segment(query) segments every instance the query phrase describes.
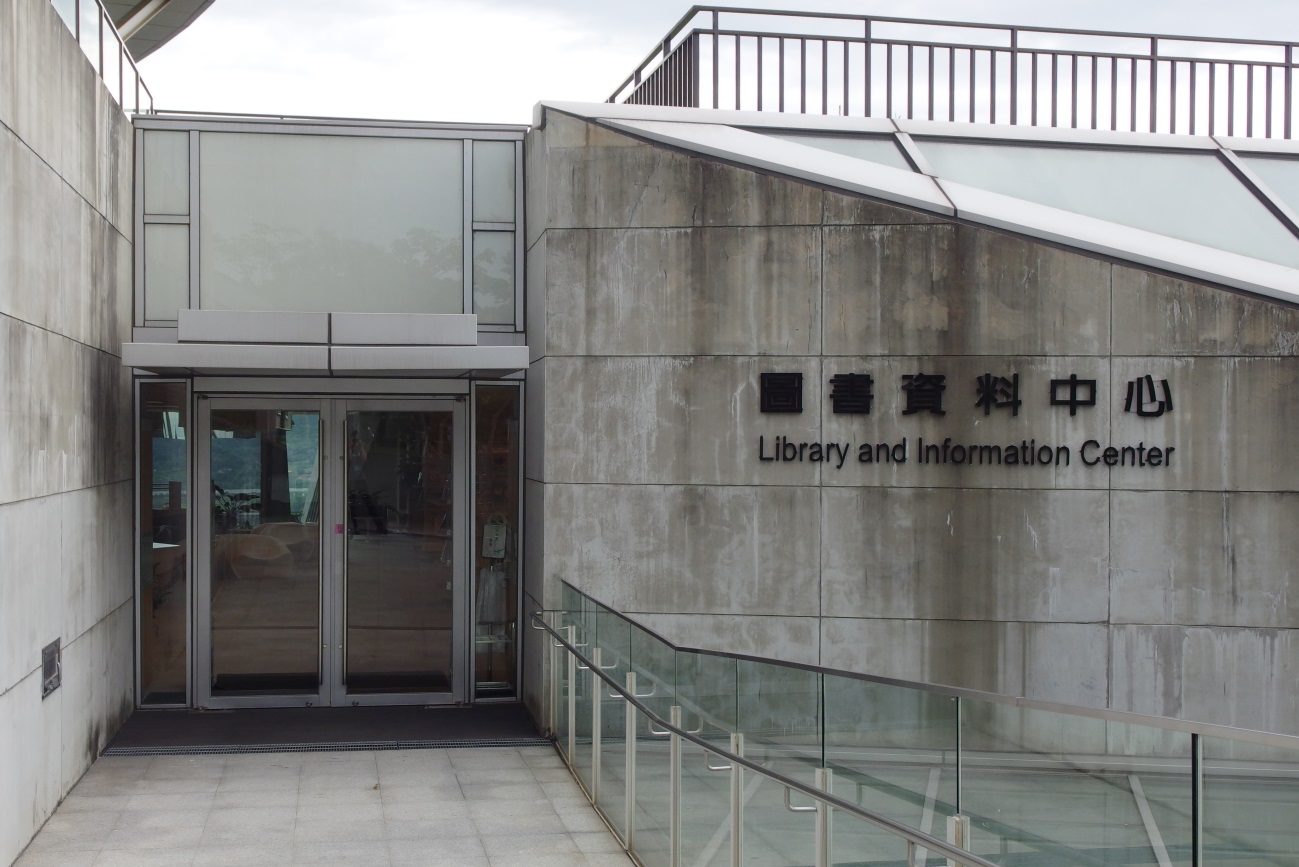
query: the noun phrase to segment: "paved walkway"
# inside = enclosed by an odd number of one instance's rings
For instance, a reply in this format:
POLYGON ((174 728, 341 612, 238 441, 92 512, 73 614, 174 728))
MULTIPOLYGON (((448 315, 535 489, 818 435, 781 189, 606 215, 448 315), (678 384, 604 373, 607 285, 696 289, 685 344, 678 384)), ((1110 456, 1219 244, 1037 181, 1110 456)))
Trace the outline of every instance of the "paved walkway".
POLYGON ((111 867, 115 865, 233 865, 248 867, 294 864, 363 865, 425 865, 431 867, 627 867, 632 863, 596 814, 552 747, 526 747, 148 757, 103 757, 95 763, 17 861, 15 867, 111 867))

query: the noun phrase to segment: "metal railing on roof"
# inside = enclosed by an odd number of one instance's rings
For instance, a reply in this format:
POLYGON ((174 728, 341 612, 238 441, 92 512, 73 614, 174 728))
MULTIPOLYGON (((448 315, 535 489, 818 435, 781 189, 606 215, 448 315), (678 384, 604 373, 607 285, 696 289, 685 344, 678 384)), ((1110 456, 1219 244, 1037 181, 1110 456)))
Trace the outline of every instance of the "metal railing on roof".
POLYGON ((1293 138, 1299 43, 1012 26, 854 15, 703 6, 693 6, 607 100, 635 104, 1024 125, 1144 132, 1293 138))
POLYGON ((1057 865, 1266 863, 1291 864, 1299 855, 1299 737, 877 677, 804 664, 680 647, 565 583, 559 609, 532 614, 533 625, 549 636, 549 673, 545 701, 547 727, 580 784, 629 852, 646 864, 745 863, 744 847, 762 845, 764 864, 878 863, 917 867, 936 855, 964 865, 1057 865), (816 806, 793 806, 791 792, 810 799, 816 806), (946 842, 934 825, 947 822, 946 842))
POLYGON ((126 113, 153 111, 153 96, 139 73, 137 65, 112 19, 99 0, 51 0, 53 6, 120 107, 126 113))

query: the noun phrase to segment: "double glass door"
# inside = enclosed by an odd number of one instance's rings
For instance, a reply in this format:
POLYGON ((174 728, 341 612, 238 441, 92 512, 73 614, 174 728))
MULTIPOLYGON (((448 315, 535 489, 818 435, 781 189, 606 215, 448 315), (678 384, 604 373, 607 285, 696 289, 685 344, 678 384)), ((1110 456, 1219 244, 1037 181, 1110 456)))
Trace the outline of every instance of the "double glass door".
POLYGON ((467 664, 464 544, 465 462, 463 404, 452 400, 258 399, 199 399, 198 466, 197 526, 208 531, 197 547, 196 668, 200 707, 450 703, 464 700, 467 664))

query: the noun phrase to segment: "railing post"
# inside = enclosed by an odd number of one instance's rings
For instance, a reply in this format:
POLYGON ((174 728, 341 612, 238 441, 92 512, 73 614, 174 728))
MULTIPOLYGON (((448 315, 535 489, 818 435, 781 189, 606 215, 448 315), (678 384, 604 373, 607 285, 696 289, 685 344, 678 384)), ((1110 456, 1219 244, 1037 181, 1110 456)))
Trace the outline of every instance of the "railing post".
POLYGON ((670 783, 669 804, 670 846, 669 857, 670 867, 680 867, 681 857, 681 803, 682 740, 679 732, 681 727, 682 709, 678 704, 670 707, 670 783))
POLYGON ((712 108, 717 109, 719 105, 719 16, 718 10, 713 10, 711 15, 712 31, 712 97, 713 103, 712 108))
POLYGON ((561 646, 547 634, 543 633, 550 646, 549 660, 551 693, 549 705, 549 714, 548 725, 551 735, 557 737, 558 733, 558 707, 560 699, 560 666, 559 651, 561 646))
POLYGON ((1204 804, 1203 740, 1199 733, 1191 733, 1192 802, 1191 807, 1192 829, 1192 842, 1191 867, 1201 867, 1205 864, 1203 848, 1204 804))
MULTIPOLYGON (((731 814, 731 867, 742 867, 744 859, 744 770, 742 765, 733 762, 730 784, 731 814)), ((730 736, 730 749, 733 754, 740 757, 744 757, 744 734, 733 732, 730 736)))
MULTIPOLYGON (((1017 107, 1018 95, 1017 91, 1018 81, 1018 31, 1012 28, 1010 34, 1010 124, 1014 126, 1017 122, 1017 107)), ((996 60, 994 51, 991 57, 991 63, 995 74, 995 68, 996 60)), ((994 92, 991 96, 991 103, 995 104, 996 95, 994 92)))
POLYGON ((1293 84, 1295 60, 1293 45, 1286 45, 1286 67, 1283 87, 1284 93, 1284 104, 1283 127, 1285 139, 1290 139, 1292 135, 1293 95, 1293 84))
POLYGON ((1158 89, 1157 85, 1158 73, 1158 38, 1152 37, 1150 41, 1151 69, 1150 76, 1150 127, 1149 132, 1153 133, 1157 132, 1157 97, 1158 89))
MULTIPOLYGON (((824 801, 818 800, 816 804, 816 844, 815 863, 816 867, 831 867, 831 822, 832 814, 830 805, 824 801)), ((822 767, 815 770, 815 785, 821 790, 828 793, 832 791, 833 785, 833 773, 831 769, 822 767)))
POLYGON ((625 787, 624 810, 624 845, 629 853, 634 849, 636 775, 637 711, 631 697, 636 695, 636 684, 637 678, 635 672, 629 671, 626 676, 626 689, 629 695, 625 705, 625 756, 624 783, 625 787))
MULTIPOLYGON (((567 756, 570 766, 575 760, 576 734, 576 681, 577 669, 575 652, 568 650, 567 655, 567 680, 568 684, 567 705, 567 718, 568 722, 567 741, 567 756)), ((575 625, 570 625, 566 628, 567 634, 567 640, 570 645, 575 645, 575 625)))
POLYGON ((598 806, 601 774, 602 734, 602 699, 604 690, 596 673, 601 667, 601 648, 595 647, 593 651, 592 686, 591 692, 592 764, 592 777, 590 790, 593 804, 598 806))
MULTIPOLYGON (((969 850, 973 844, 970 838, 970 821, 968 816, 958 814, 947 817, 947 842, 962 849, 969 850)), ((960 863, 948 858, 947 863, 948 867, 963 867, 960 863)))

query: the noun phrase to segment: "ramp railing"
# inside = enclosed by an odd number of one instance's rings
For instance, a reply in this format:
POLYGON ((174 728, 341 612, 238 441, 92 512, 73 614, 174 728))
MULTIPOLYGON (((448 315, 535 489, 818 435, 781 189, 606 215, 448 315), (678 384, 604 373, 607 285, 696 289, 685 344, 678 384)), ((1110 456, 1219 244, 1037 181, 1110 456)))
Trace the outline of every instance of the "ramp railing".
POLYGON ((746 850, 764 864, 994 865, 1178 865, 1295 863, 1299 853, 1299 738, 908 682, 784 662, 679 647, 565 584, 561 609, 534 613, 533 625, 548 637, 547 723, 556 744, 591 801, 631 854, 643 865, 746 864, 746 850))

